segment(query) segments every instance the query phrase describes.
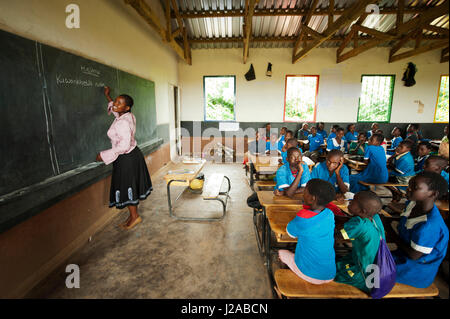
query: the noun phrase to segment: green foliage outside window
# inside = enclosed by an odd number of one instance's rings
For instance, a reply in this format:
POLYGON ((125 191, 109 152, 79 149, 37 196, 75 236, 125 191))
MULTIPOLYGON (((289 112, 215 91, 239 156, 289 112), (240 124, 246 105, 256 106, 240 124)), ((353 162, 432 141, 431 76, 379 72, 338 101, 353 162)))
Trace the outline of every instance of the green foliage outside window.
POLYGON ((287 76, 286 81, 285 111, 285 121, 314 121, 318 82, 318 76, 287 76))
POLYGON ((441 80, 440 83, 438 100, 437 102, 434 121, 437 122, 448 122, 449 114, 449 77, 450 76, 446 75, 445 76, 441 76, 441 80))
POLYGON ((230 121, 235 120, 234 108, 235 104, 235 76, 211 77, 204 76, 205 113, 205 120, 230 121))
POLYGON ((362 76, 362 84, 358 112, 358 122, 389 122, 392 104, 393 91, 395 79, 395 75, 377 75, 375 76, 370 75, 366 76, 362 76))

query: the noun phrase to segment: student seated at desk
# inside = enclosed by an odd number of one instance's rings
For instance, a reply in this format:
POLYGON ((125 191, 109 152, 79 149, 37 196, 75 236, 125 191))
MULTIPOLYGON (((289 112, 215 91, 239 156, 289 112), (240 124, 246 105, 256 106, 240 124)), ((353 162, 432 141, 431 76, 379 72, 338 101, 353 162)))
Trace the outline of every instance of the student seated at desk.
MULTIPOLYGON (((449 185, 449 173, 446 172, 445 169, 448 165, 448 160, 442 157, 438 156, 433 156, 428 157, 423 167, 423 171, 428 172, 434 172, 441 175, 445 180, 449 185)), ((415 172, 417 173, 421 173, 421 171, 419 172, 415 172)))
POLYGON ((293 131, 289 130, 286 130, 285 137, 285 142, 282 147, 280 151, 281 152, 286 152, 288 148, 286 144, 288 140, 292 139, 293 137, 294 139, 294 135, 293 131))
POLYGON ((282 127, 280 130, 280 135, 278 141, 278 149, 281 153, 282 148, 286 142, 285 136, 287 131, 287 127, 282 127))
POLYGON ((368 140, 373 134, 377 133, 376 132, 379 128, 379 127, 378 123, 372 123, 371 128, 371 130, 367 131, 367 135, 366 133, 368 140))
POLYGON ((327 145, 331 139, 336 137, 336 130, 341 127, 340 126, 336 124, 334 125, 330 128, 330 134, 327 138, 326 141, 327 139, 327 145))
POLYGON ((389 155, 393 155, 395 154, 395 150, 399 144, 399 143, 403 141, 403 139, 401 136, 401 129, 397 127, 394 127, 394 128, 391 133, 391 134, 393 137, 391 141, 391 145, 390 148, 387 149, 387 154, 389 155))
POLYGON ((326 181, 332 184, 335 188, 336 193, 342 196, 348 192, 350 187, 349 178, 349 171, 347 167, 344 163, 343 153, 339 150, 332 150, 327 154, 326 161, 320 163, 316 165, 313 169, 311 174, 311 178, 318 178, 326 181))
POLYGON ((361 131, 358 135, 358 137, 357 141, 354 141, 350 143, 349 148, 349 154, 354 155, 359 155, 363 156, 366 148, 368 144, 367 142, 366 133, 362 132, 361 131))
POLYGON ((297 139, 300 140, 307 140, 308 135, 310 134, 309 127, 308 123, 303 123, 301 128, 297 133, 297 139))
POLYGON ((334 229, 335 225, 333 212, 325 206, 335 198, 334 187, 328 182, 318 179, 312 179, 307 184, 305 189, 303 198, 304 202, 303 209, 298 212, 296 217, 287 224, 287 231, 288 235, 294 238, 298 238, 295 254, 287 250, 279 250, 278 254, 280 260, 284 263, 298 276, 304 280, 314 284, 322 284, 332 281, 336 273, 334 242, 334 229))
POLYGON ((386 225, 388 241, 396 244, 398 249, 392 252, 396 265, 397 274, 396 279, 397 282, 419 288, 426 288, 432 284, 438 271, 440 265, 446 254, 449 237, 449 231, 435 203, 440 196, 448 191, 448 186, 443 177, 436 173, 430 172, 423 172, 410 179, 407 191, 407 197, 409 201, 404 211, 401 215, 397 229, 399 234, 393 230, 392 225, 386 225))
POLYGON ((292 147, 287 150, 287 164, 285 164, 279 168, 276 173, 276 184, 274 192, 275 196, 284 196, 293 197, 297 193, 302 193, 306 184, 310 179, 310 174, 308 166, 302 161, 302 155, 300 150, 296 147, 292 147))
POLYGON ((323 136, 317 133, 317 128, 315 127, 311 127, 311 134, 308 135, 308 151, 304 152, 304 156, 310 158, 316 164, 319 158, 319 157, 322 153, 322 146, 324 145, 324 141, 323 136))
POLYGON ((294 147, 299 149, 301 153, 301 149, 299 148, 298 147, 298 143, 297 139, 293 138, 290 138, 286 143, 284 149, 286 150, 281 152, 281 158, 279 161, 280 164, 286 164, 288 163, 287 158, 287 150, 290 148, 294 147))
POLYGON ((412 123, 407 126, 407 132, 405 140, 408 139, 412 141, 413 143, 411 151, 411 153, 413 156, 414 158, 417 154, 417 145, 419 141, 418 132, 417 134, 418 129, 418 125, 412 123))
POLYGON ((355 131, 355 124, 349 124, 347 127, 347 132, 344 137, 348 144, 349 144, 354 141, 357 141, 358 139, 358 132, 355 131))
POLYGON ((256 131, 255 138, 255 140, 250 142, 248 145, 248 152, 251 154, 265 154, 266 148, 266 142, 264 139, 260 138, 260 134, 259 131, 256 131))
POLYGON ((391 156, 387 161, 387 167, 391 170, 389 174, 390 178, 389 179, 392 183, 408 184, 409 180, 415 175, 414 166, 414 161, 413 157, 411 153, 412 143, 409 139, 401 142, 395 151, 395 155, 391 156))
POLYGON ((388 182, 388 170, 386 164, 386 155, 384 149, 380 145, 384 139, 382 135, 374 133, 370 138, 368 145, 365 150, 364 157, 364 162, 368 163, 368 167, 358 174, 350 175, 350 192, 356 193, 362 190, 369 190, 366 186, 360 184, 359 181, 363 181, 369 183, 373 183, 380 184, 388 182))
POLYGON ((323 139, 326 140, 328 136, 328 135, 324 128, 325 126, 324 122, 318 122, 316 125, 317 130, 317 134, 322 135, 323 139))
POLYGON ((328 139, 327 146, 326 150, 329 151, 336 149, 337 149, 343 152, 343 153, 347 152, 347 142, 344 137, 344 129, 340 127, 336 129, 336 136, 328 139))
POLYGON ((432 152, 432 144, 427 141, 421 141, 418 145, 417 152, 418 156, 415 161, 415 163, 414 170, 417 172, 423 170, 424 163, 431 154, 432 152))
POLYGON ((363 191, 356 194, 353 199, 349 204, 348 209, 351 215, 354 215, 350 219, 343 217, 336 220, 336 228, 339 229, 343 239, 351 239, 352 246, 351 253, 336 259, 336 276, 334 281, 354 286, 367 293, 373 289, 367 287, 365 278, 371 274, 366 272, 367 266, 375 263, 380 243, 380 235, 385 240, 384 228, 381 220, 378 214, 382 208, 382 203, 380 199, 374 192, 368 191, 363 191), (341 222, 346 221, 342 228, 341 222))
POLYGON ((272 133, 270 137, 270 141, 267 141, 266 144, 266 153, 273 153, 277 154, 279 153, 278 148, 278 141, 277 143, 278 137, 276 133, 272 133))

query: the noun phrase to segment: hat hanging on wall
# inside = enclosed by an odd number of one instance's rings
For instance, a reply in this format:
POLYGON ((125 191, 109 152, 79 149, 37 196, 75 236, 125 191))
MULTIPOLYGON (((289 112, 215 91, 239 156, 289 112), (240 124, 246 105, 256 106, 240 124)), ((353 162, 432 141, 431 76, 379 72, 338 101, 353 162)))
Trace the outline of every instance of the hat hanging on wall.
POLYGON ((403 75, 402 81, 404 81, 404 85, 407 87, 411 87, 415 85, 416 83, 414 77, 417 71, 417 69, 414 63, 410 62, 409 62, 407 67, 403 75))
POLYGON ((266 76, 271 77, 272 75, 272 65, 269 61, 266 73, 266 76))
POLYGON ((256 79, 253 65, 251 64, 249 71, 245 74, 245 77, 247 81, 250 81, 256 79))

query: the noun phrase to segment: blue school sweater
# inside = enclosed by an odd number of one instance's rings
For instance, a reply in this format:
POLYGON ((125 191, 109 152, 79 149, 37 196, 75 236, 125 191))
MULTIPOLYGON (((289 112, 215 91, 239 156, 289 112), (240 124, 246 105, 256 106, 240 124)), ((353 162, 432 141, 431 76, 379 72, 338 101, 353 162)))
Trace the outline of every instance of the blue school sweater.
POLYGON ((334 227, 335 229, 334 215, 330 209, 326 208, 320 212, 315 212, 304 209, 298 212, 296 217, 287 225, 287 233, 294 238, 298 238, 294 257, 296 265, 303 274, 312 278, 320 280, 330 280, 334 278, 336 274, 334 242, 334 227))
POLYGON ((392 253, 396 266, 397 273, 396 278, 397 282, 419 288, 426 288, 432 284, 437 273, 440 265, 446 254, 449 237, 449 231, 436 205, 433 208, 428 214, 413 218, 408 218, 416 202, 409 202, 404 212, 401 216, 400 222, 398 226, 399 235, 404 242, 410 245, 412 249, 424 253, 419 259, 415 260, 410 259, 404 252, 399 249, 392 253))
MULTIPOLYGON (((339 187, 337 183, 337 179, 335 171, 331 176, 330 176, 326 162, 321 162, 315 166, 312 171, 311 175, 311 179, 317 178, 320 179, 324 180, 332 184, 335 188, 335 190, 339 192, 339 187)), ((346 184, 350 189, 349 172, 349 171, 346 165, 343 165, 340 171, 340 174, 342 179, 345 185, 346 184)))
POLYGON ((394 167, 394 170, 390 172, 391 177, 392 176, 413 176, 416 174, 414 168, 414 160, 412 155, 409 151, 404 153, 397 156, 393 159, 392 163, 394 167))

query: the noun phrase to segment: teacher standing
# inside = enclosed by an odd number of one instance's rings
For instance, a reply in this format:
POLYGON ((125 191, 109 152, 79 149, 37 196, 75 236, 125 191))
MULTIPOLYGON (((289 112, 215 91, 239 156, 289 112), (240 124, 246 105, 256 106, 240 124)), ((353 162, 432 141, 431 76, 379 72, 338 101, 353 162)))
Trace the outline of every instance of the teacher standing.
POLYGON ((134 103, 132 98, 125 94, 119 95, 114 101, 110 96, 110 87, 104 87, 104 93, 108 101, 108 115, 112 113, 116 117, 108 130, 107 134, 111 141, 112 148, 101 152, 97 156, 96 161, 102 161, 107 165, 113 162, 113 170, 111 182, 109 207, 115 207, 119 209, 127 207, 130 215, 125 223, 118 225, 124 229, 131 229, 141 222, 142 220, 137 211, 139 201, 146 199, 152 190, 152 182, 146 164, 144 157, 135 140, 136 124, 136 119, 131 110, 134 103))

